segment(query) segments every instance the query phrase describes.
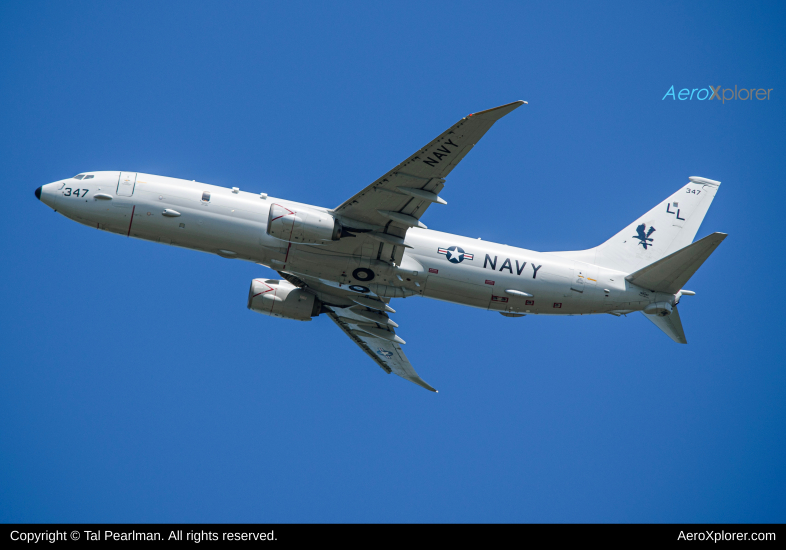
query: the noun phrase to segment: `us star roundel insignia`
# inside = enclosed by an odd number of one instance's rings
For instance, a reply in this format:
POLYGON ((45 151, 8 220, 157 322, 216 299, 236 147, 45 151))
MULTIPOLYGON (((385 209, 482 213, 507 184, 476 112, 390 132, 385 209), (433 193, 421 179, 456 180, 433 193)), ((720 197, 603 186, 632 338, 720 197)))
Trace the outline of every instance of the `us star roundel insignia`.
POLYGON ((377 353, 381 356, 387 359, 391 358, 393 355, 393 353, 389 351, 379 347, 377 353))
POLYGON ((473 260, 474 256, 475 255, 471 254, 465 253, 463 249, 459 247, 455 246, 451 246, 447 248, 438 248, 438 253, 446 255, 448 260, 452 263, 459 263, 466 259, 467 260, 473 260))

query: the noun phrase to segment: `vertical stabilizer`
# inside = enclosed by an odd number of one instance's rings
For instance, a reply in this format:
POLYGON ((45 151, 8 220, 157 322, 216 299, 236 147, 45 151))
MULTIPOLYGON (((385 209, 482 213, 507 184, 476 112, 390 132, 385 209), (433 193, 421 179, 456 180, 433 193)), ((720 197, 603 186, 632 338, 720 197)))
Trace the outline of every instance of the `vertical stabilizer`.
POLYGON ((593 249, 571 254, 574 258, 621 271, 631 273, 683 248, 692 242, 719 188, 720 182, 698 177, 689 177, 690 182, 645 214, 641 216, 619 233, 604 243, 593 249))

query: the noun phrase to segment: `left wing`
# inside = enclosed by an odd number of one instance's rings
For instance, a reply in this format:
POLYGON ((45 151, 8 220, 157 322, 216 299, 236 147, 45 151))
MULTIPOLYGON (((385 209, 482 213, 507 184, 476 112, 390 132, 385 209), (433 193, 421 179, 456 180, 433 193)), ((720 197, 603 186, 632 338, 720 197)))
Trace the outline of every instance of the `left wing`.
POLYGON ((468 115, 386 174, 336 208, 333 212, 348 219, 349 228, 355 227, 350 220, 356 220, 384 230, 387 234, 403 237, 409 227, 426 227, 418 220, 432 202, 447 203, 437 196, 444 186, 444 179, 491 127, 498 120, 526 102, 518 101, 502 106, 468 115))
POLYGON ((384 370, 388 373, 392 372, 405 379, 433 392, 438 391, 424 381, 417 373, 402 350, 399 343, 389 338, 396 337, 390 325, 376 322, 359 314, 361 312, 370 317, 377 315, 382 315, 370 309, 359 306, 348 308, 339 308, 331 306, 327 314, 345 333, 354 342, 384 370), (372 331, 385 337, 377 336, 366 331, 372 331))
POLYGON ((405 344, 404 340, 397 336, 394 329, 399 326, 389 318, 386 311, 396 312, 376 296, 372 297, 373 293, 361 294, 327 284, 320 279, 279 271, 279 275, 292 284, 301 288, 307 288, 318 297, 323 304, 322 312, 327 314, 344 332, 347 336, 378 364, 388 374, 393 373, 420 386, 434 392, 438 392, 419 376, 401 348, 401 344, 405 344))

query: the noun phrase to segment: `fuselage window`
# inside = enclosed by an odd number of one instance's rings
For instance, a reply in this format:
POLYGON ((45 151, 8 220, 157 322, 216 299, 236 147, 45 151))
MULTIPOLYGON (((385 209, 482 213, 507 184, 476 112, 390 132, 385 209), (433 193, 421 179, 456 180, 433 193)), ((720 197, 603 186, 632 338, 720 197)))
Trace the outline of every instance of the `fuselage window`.
POLYGON ((84 174, 82 174, 74 176, 74 179, 80 180, 84 178, 84 174))
POLYGON ((202 201, 209 202, 210 200, 210 192, 203 192, 202 197, 202 201))
POLYGON ((94 178, 94 175, 88 175, 84 177, 85 180, 88 179, 94 178))

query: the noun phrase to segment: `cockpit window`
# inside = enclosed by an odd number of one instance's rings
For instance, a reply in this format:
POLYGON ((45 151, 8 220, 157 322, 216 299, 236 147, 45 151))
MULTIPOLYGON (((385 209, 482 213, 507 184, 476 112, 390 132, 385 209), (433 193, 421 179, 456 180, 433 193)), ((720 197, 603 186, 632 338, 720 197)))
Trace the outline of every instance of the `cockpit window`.
POLYGON ((84 174, 81 174, 74 176, 74 179, 80 180, 84 178, 84 174))
POLYGON ((88 179, 94 178, 94 175, 86 175, 84 178, 85 180, 88 179))
POLYGON ((205 191, 202 195, 202 201, 209 202, 210 200, 210 192, 205 191))

